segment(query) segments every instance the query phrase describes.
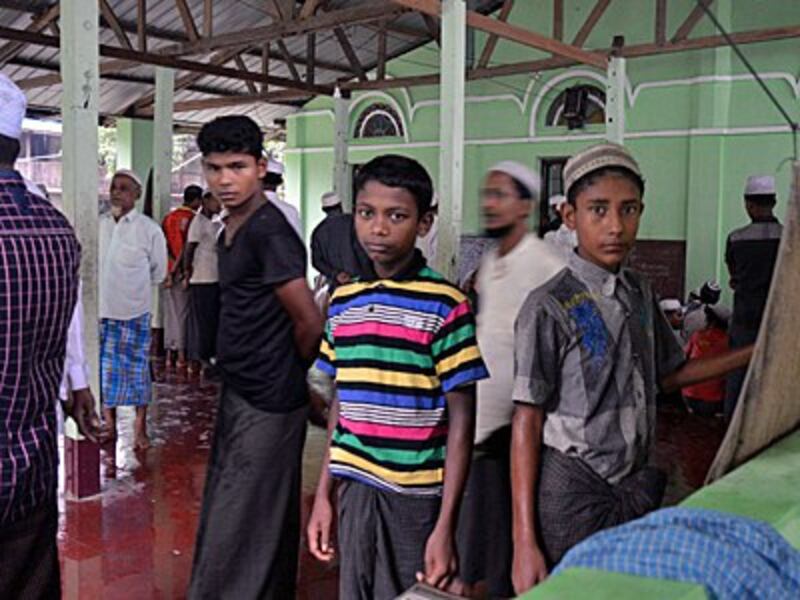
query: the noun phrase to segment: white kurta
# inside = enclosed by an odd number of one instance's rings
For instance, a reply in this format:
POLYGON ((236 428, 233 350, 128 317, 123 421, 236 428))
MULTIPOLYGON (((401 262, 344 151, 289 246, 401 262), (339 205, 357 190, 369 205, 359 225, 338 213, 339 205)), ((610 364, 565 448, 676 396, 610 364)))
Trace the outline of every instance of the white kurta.
POLYGON ((512 394, 514 375, 514 323, 520 308, 530 291, 543 284, 566 266, 566 261, 554 251, 552 247, 532 234, 527 234, 507 255, 499 256, 497 247, 491 248, 482 258, 478 273, 477 284, 478 298, 477 337, 481 353, 491 377, 477 383, 477 403, 476 444, 484 441, 492 432, 511 423, 513 409, 512 394))

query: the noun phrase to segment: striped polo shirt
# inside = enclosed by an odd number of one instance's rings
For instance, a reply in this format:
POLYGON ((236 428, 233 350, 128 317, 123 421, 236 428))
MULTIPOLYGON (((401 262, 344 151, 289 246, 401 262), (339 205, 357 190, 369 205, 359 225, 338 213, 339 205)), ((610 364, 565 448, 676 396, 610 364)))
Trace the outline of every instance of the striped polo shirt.
POLYGON ((339 403, 339 414, 330 449, 330 471, 333 476, 352 479, 387 490, 410 495, 440 495, 442 490, 448 423, 445 394, 461 386, 473 383, 488 376, 476 342, 474 317, 466 296, 427 266, 419 253, 414 263, 405 274, 394 278, 352 283, 338 288, 331 300, 317 367, 335 378, 339 403))

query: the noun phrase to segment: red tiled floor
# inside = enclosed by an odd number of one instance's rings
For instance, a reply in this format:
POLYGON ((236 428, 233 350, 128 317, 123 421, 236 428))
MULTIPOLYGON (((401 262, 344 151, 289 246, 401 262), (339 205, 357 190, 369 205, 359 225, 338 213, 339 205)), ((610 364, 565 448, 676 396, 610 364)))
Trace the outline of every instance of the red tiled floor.
MULTIPOLYGON (((157 401, 152 405, 150 417, 152 448, 143 453, 133 451, 130 444, 132 436, 132 412, 120 411, 120 438, 116 452, 117 473, 112 479, 104 469, 101 494, 95 498, 78 502, 60 500, 59 546, 61 554, 64 596, 68 600, 82 598, 110 600, 136 598, 172 599, 184 597, 189 579, 197 520, 199 512, 216 403, 216 385, 167 373, 165 382, 156 384, 157 401)), ((676 404, 660 407, 656 461, 670 476, 666 503, 674 503, 699 486, 722 438, 724 428, 718 419, 693 417, 676 404)), ((299 600, 327 600, 336 598, 337 567, 324 565, 313 559, 302 544, 298 594, 299 600)), ((326 437, 323 430, 310 427, 304 456, 303 519, 308 517, 326 437)))
MULTIPOLYGON (((119 439, 116 450, 116 475, 110 478, 105 451, 101 495, 78 503, 60 498, 59 543, 65 599, 102 598, 106 600, 137 598, 171 599, 184 598, 188 583, 214 417, 217 389, 214 384, 167 373, 164 382, 155 384, 157 401, 151 406, 149 418, 152 446, 147 452, 134 452, 131 446, 133 412, 119 409, 119 439)), ((302 549, 298 598, 315 600, 336 598, 336 568, 320 564, 302 549)), ((324 444, 324 431, 311 429, 309 433, 305 461, 303 517, 307 519, 324 444)))

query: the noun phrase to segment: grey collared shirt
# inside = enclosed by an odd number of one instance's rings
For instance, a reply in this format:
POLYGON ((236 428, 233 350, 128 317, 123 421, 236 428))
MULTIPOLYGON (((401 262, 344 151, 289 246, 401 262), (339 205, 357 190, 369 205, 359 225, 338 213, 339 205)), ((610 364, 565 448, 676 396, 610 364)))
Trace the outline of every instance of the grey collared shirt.
POLYGON ((612 484, 647 463, 655 435, 656 396, 660 379, 684 364, 684 354, 663 314, 659 309, 649 282, 639 274, 624 267, 615 275, 573 254, 567 267, 545 284, 529 294, 518 315, 515 326, 515 372, 513 401, 540 405, 545 409, 544 443, 568 455, 578 457, 612 484))

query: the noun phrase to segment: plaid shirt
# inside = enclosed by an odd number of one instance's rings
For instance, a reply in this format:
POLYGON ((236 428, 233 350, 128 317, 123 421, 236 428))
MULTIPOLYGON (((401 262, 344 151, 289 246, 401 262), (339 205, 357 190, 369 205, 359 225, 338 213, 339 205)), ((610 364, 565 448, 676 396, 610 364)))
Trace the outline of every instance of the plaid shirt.
POLYGON ((80 246, 68 221, 49 202, 28 192, 22 178, 16 171, 0 170, 0 366, 0 515, 0 528, 27 517, 55 497, 57 477, 56 420, 55 404, 64 367, 67 334, 77 295, 80 246))

